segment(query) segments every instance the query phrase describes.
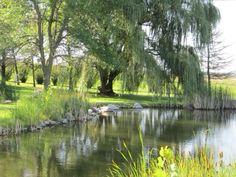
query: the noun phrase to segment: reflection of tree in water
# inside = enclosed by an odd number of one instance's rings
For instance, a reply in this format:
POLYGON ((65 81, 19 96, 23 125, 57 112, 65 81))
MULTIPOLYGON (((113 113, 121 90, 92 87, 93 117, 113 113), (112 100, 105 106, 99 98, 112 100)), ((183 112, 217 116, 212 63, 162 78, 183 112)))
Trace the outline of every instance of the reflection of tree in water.
POLYGON ((195 119, 199 122, 206 125, 206 127, 204 130, 203 128, 196 132, 195 133, 193 137, 186 140, 187 141, 181 142, 179 143, 179 147, 180 151, 182 151, 186 153, 190 153, 194 154, 197 147, 207 147, 211 149, 211 150, 215 152, 215 159, 219 158, 218 153, 219 152, 224 152, 224 162, 225 162, 229 163, 230 161, 235 159, 236 155, 236 145, 234 142, 234 137, 236 132, 235 127, 236 125, 235 112, 229 111, 198 111, 194 112, 194 114, 195 119))
MULTIPOLYGON (((165 110, 145 109, 140 111, 125 110, 100 116, 99 121, 92 121, 85 124, 79 124, 72 127, 61 128, 61 127, 43 131, 42 133, 29 134, 18 137, 7 138, 0 141, 0 175, 5 168, 5 175, 14 177, 23 176, 30 173, 32 176, 45 177, 56 176, 60 177, 71 176, 105 176, 107 168, 111 161, 122 162, 120 155, 116 150, 124 150, 122 144, 125 142, 135 158, 141 150, 138 129, 139 126, 144 138, 145 152, 154 147, 155 153, 158 152, 157 148, 161 145, 173 145, 181 149, 182 144, 197 138, 195 136, 206 129, 217 129, 220 127, 224 127, 229 124, 234 117, 234 113, 228 112, 209 112, 199 111, 165 110), (11 169, 15 168, 13 173, 11 169)), ((202 142, 197 140, 195 141, 200 144, 202 142)))
MULTIPOLYGON (((117 112, 117 117, 118 115, 116 129, 120 132, 118 136, 120 138, 124 134, 128 135, 123 137, 131 144, 135 143, 137 144, 139 143, 138 132, 137 127, 139 127, 143 135, 145 148, 149 149, 155 147, 166 145, 171 146, 178 148, 177 145, 188 141, 194 138, 197 133, 205 131, 207 129, 218 129, 219 127, 223 127, 234 117, 234 113, 227 111, 222 112, 210 111, 198 111, 172 110, 144 110, 140 111, 127 111, 117 112)), ((105 122, 108 124, 110 123, 111 115, 105 122)), ((200 141, 198 145, 201 145, 200 141)))
POLYGON ((52 155, 55 159, 50 162, 52 163, 50 167, 48 167, 52 169, 56 167, 59 175, 57 176, 68 176, 69 173, 71 177, 72 176, 92 176, 97 175, 98 171, 105 175, 106 171, 106 164, 110 164, 113 158, 114 151, 116 150, 116 145, 112 145, 113 138, 109 139, 109 138, 106 134, 106 125, 105 121, 110 121, 109 119, 105 120, 105 119, 101 122, 89 122, 86 126, 82 125, 78 125, 78 127, 74 129, 74 132, 71 132, 69 137, 60 141, 55 147, 52 155), (100 162, 98 164, 98 158, 100 162))

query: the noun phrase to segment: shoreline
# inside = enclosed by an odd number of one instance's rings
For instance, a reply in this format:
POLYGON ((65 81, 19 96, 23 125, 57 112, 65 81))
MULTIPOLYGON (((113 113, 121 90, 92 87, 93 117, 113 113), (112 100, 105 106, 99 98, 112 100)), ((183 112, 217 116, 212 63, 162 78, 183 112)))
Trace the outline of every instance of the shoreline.
POLYGON ((161 104, 163 105, 157 104, 144 104, 142 105, 138 103, 135 103, 142 107, 134 108, 134 105, 128 104, 106 104, 106 106, 104 106, 105 104, 98 103, 95 107, 91 107, 88 111, 88 112, 81 115, 77 117, 75 117, 69 112, 64 115, 64 118, 56 119, 51 120, 51 119, 40 121, 37 123, 29 125, 23 125, 18 123, 18 122, 14 125, 10 127, 8 126, 0 126, 0 137, 15 136, 21 135, 21 134, 37 132, 47 128, 53 128, 55 127, 78 123, 86 123, 86 122, 99 119, 100 115, 105 112, 114 112, 119 110, 130 109, 134 110, 151 109, 177 109, 181 110, 198 111, 230 111, 236 110, 236 109, 225 109, 221 110, 211 109, 191 109, 191 107, 185 106, 182 104, 175 104, 167 105, 161 104), (104 107, 108 107, 108 108, 104 108, 104 107), (109 108, 110 105, 111 108, 109 108))

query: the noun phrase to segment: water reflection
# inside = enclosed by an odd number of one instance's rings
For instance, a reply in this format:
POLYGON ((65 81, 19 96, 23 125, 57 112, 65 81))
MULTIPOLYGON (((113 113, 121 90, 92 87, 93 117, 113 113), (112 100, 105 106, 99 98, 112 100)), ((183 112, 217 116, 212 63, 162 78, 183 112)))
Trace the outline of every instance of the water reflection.
POLYGON ((224 156, 227 161, 232 160, 232 157, 236 157, 236 143, 234 143, 234 136, 236 133, 236 117, 234 112, 215 112, 172 110, 145 109, 140 111, 126 110, 100 116, 99 120, 90 122, 86 124, 78 124, 67 127, 61 127, 45 130, 39 133, 23 135, 18 137, 4 138, 0 139, 0 177, 24 177, 28 176, 43 177, 96 177, 105 176, 107 170, 112 160, 119 162, 123 161, 116 149, 123 150, 122 142, 125 142, 135 157, 141 150, 138 132, 138 126, 143 135, 145 150, 146 154, 152 147, 157 155, 158 147, 167 145, 177 150, 193 153, 195 147, 207 145, 217 151, 224 150, 224 156), (208 134, 205 133, 208 129, 208 134))

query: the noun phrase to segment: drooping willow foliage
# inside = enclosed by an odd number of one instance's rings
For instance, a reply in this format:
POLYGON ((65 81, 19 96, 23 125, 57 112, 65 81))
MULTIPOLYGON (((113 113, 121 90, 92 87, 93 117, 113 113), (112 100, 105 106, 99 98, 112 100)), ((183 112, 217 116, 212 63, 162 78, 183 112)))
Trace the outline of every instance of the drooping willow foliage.
POLYGON ((152 0, 149 5, 153 12, 159 18, 151 18, 151 27, 152 31, 151 36, 149 39, 149 50, 156 55, 157 59, 160 60, 163 65, 162 67, 167 75, 169 76, 168 81, 173 84, 177 77, 178 79, 178 84, 181 84, 184 95, 191 95, 202 89, 203 85, 203 75, 199 64, 200 60, 194 51, 194 45, 198 47, 202 47, 207 44, 210 39, 210 32, 216 24, 220 17, 219 12, 213 5, 211 1, 202 1, 198 0, 184 1, 179 0, 173 1, 158 1, 152 0), (191 48, 188 43, 193 43, 191 48))
POLYGON ((71 21, 69 26, 70 32, 74 38, 76 38, 83 43, 93 56, 97 59, 94 65, 100 74, 101 83, 112 82, 119 74, 123 82, 123 89, 128 91, 137 90, 141 82, 145 80, 151 92, 162 92, 165 85, 177 89, 181 88, 184 95, 191 95, 200 90, 203 84, 203 75, 201 71, 199 57, 195 52, 194 47, 204 47, 208 42, 210 38, 210 33, 220 18, 219 11, 213 4, 211 0, 149 0, 147 1, 139 0, 67 0, 70 8, 70 15, 71 21), (146 25, 147 32, 145 33, 143 29, 146 25))

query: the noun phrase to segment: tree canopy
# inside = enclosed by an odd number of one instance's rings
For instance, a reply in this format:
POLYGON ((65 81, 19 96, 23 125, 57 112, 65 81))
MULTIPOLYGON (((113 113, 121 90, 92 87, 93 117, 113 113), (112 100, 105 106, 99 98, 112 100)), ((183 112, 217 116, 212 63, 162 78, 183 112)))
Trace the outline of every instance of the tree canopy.
POLYGON ((13 41, 19 38, 18 30, 23 29, 26 25, 28 30, 22 30, 26 33, 22 38, 33 40, 32 44, 37 48, 44 75, 44 83, 45 89, 49 88, 53 62, 62 53, 61 45, 67 41, 72 39, 76 43, 80 44, 86 51, 86 55, 92 57, 86 57, 89 64, 82 66, 84 72, 90 68, 94 69, 99 73, 101 85, 99 88, 100 94, 114 95, 112 84, 115 79, 121 80, 123 90, 132 91, 137 90, 141 82, 145 82, 148 86, 150 91, 161 93, 163 90, 173 88, 176 90, 182 90, 182 94, 190 95, 199 90, 203 83, 203 75, 201 69, 199 56, 195 50, 203 48, 209 43, 212 31, 220 19, 220 15, 219 11, 213 4, 212 0, 150 0, 146 1, 140 0, 56 0, 5 1, 1 1, 1 9, 0 13, 4 15, 0 17, 1 24, 0 27, 0 46, 1 50, 7 41, 13 41), (15 18, 11 11, 17 9, 21 18, 15 18), (6 35, 6 28, 11 34, 6 35))

